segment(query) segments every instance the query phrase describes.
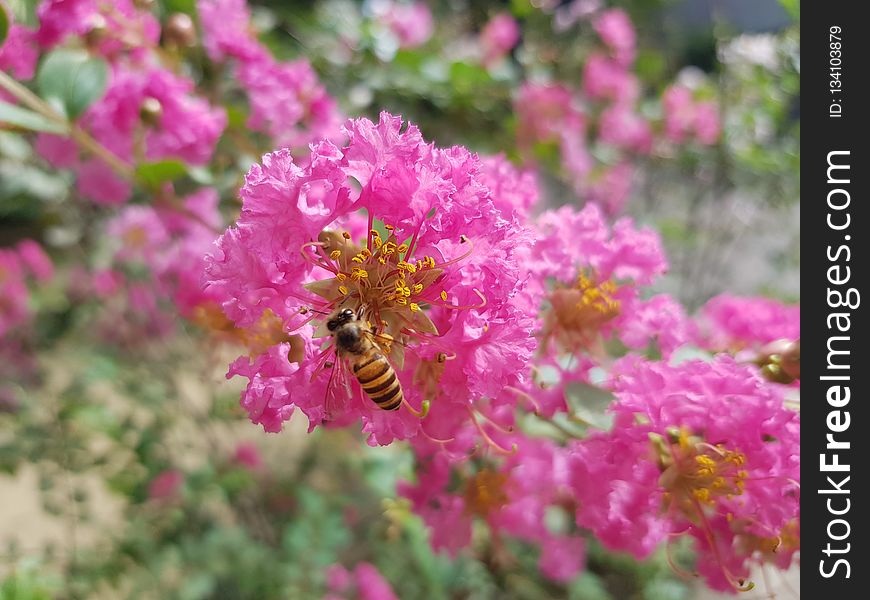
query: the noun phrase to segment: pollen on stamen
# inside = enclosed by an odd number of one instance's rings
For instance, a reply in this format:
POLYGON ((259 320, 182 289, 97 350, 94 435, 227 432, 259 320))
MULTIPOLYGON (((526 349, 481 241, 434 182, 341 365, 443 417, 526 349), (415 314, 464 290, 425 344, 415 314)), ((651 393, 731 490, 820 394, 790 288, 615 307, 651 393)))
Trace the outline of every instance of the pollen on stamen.
POLYGON ((442 290, 440 293, 440 298, 444 301, 446 302, 448 300, 448 296, 446 292, 447 291, 442 290))
POLYGON ((339 250, 333 250, 330 254, 330 258, 333 260, 337 260, 339 259, 341 255, 341 251, 339 250))
POLYGON ((347 287, 342 285, 338 287, 338 291, 343 295, 348 295, 349 291, 347 287))
POLYGON ((343 234, 341 235, 345 238, 343 239, 349 240, 351 239, 351 235, 349 232, 345 231, 341 233, 343 234))

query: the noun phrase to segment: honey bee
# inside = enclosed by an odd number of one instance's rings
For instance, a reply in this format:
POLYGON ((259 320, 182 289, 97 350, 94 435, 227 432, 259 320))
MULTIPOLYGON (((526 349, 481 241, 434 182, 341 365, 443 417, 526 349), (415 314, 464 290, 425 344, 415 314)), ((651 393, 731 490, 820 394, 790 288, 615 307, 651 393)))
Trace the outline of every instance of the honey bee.
POLYGON ((355 377, 368 397, 383 410, 397 410, 401 405, 404 397, 400 382, 394 369, 373 339, 375 335, 356 312, 349 308, 338 309, 329 316, 326 325, 334 340, 335 346, 340 359, 346 359, 350 364, 355 377))

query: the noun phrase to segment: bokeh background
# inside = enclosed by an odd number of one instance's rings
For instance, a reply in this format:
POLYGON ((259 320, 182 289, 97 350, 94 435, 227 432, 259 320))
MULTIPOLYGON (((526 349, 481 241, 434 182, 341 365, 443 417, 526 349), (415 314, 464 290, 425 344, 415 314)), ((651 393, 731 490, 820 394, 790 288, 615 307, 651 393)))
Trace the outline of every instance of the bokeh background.
MULTIPOLYGON (((70 171, 54 168, 32 148, 33 134, 0 119, 0 247, 13 247, 25 238, 40 241, 55 264, 55 276, 31 287, 29 332, 21 340, 4 333, 0 360, 0 598, 22 600, 49 598, 320 598, 329 564, 374 563, 401 598, 634 600, 709 598, 702 587, 675 574, 663 554, 641 563, 591 543, 586 571, 567 584, 553 584, 537 572, 535 550, 518 542, 511 545, 508 565, 482 544, 452 560, 429 549, 425 527, 396 493, 396 481, 412 477, 412 459, 403 447, 370 448, 352 431, 306 432, 303 422, 292 420, 279 435, 266 434, 249 422, 237 403, 243 381, 225 379, 226 365, 239 354, 235 344, 168 310, 157 324, 144 319, 123 294, 90 294, 82 265, 94 272, 111 264, 113 252, 102 225, 112 212, 83 198, 70 171)), ((637 32, 637 52, 632 69, 641 85, 635 113, 653 122, 662 118, 664 93, 675 84, 717 107, 721 133, 708 143, 658 145, 642 153, 590 142, 598 185, 614 170, 621 190, 607 190, 615 213, 627 214, 661 232, 672 267, 656 289, 675 295, 691 312, 722 291, 799 302, 799 9, 797 0, 630 0, 605 3, 626 10, 637 32)), ((579 89, 588 55, 600 44, 587 17, 603 2, 538 0, 430 2, 431 26, 410 43, 385 17, 394 4, 386 0, 250 1, 256 33, 280 61, 306 57, 343 115, 376 117, 382 108, 416 122, 429 140, 535 165, 546 206, 584 202, 577 186, 603 191, 566 171, 558 143, 525 140, 518 100, 524 82, 556 82, 579 89), (490 62, 479 40, 484 26, 498 13, 511 14, 521 25, 521 40, 490 62)), ((228 109, 228 123, 211 168, 185 171, 180 187, 206 181, 219 192, 222 213, 230 220, 238 210, 237 192, 246 169, 273 147, 267 135, 246 137, 244 101, 225 91, 198 49, 190 49, 191 76, 228 109)), ((743 597, 796 597, 795 573, 772 576, 766 588, 743 597)), ((179 12, 197 19, 194 0, 142 2, 163 22, 179 12)), ((35 2, 3 0, 18 23, 35 24, 35 2)), ((591 124, 589 138, 601 136, 591 124)))

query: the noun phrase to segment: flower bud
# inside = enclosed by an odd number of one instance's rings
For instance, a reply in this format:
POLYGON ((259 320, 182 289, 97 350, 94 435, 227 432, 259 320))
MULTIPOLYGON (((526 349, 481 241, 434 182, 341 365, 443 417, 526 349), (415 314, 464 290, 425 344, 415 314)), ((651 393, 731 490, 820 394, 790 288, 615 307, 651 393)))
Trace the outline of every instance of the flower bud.
POLYGON ((800 379, 800 340, 798 339, 790 344, 782 353, 781 356, 780 364, 783 370, 790 376, 795 379, 800 379))
POLYGON ((162 107, 160 101, 152 97, 146 97, 143 101, 140 110, 140 118, 143 123, 149 126, 159 126, 162 116, 162 107))
POLYGON ((94 14, 89 17, 88 22, 89 29, 88 30, 84 37, 85 43, 88 48, 95 48, 101 42, 104 40, 108 32, 108 28, 105 18, 99 14, 94 14))
POLYGON ((196 43, 196 30, 193 21, 190 16, 184 13, 174 13, 168 17, 164 30, 164 40, 166 45, 170 47, 183 48, 188 48, 193 47, 196 43))

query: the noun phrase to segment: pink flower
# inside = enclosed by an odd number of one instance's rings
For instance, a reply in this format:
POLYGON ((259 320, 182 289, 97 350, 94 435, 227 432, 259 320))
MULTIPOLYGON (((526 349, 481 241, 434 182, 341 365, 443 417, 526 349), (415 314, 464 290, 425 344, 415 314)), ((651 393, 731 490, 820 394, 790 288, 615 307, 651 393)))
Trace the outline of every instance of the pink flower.
POLYGON ((77 165, 79 160, 77 144, 71 139, 52 134, 41 133, 37 135, 35 143, 35 148, 38 154, 44 158, 50 165, 56 168, 71 168, 77 165))
POLYGON ((229 57, 244 61, 264 59, 267 53, 265 49, 257 40, 251 24, 251 17, 246 0, 197 0, 196 6, 203 32, 203 41, 208 57, 215 61, 222 61, 229 57))
POLYGON ((559 582, 567 582, 571 580, 581 572, 585 563, 585 548, 584 539, 577 537, 566 537, 554 536, 541 544, 541 557, 539 563, 539 567, 542 573, 551 580, 559 582))
POLYGON ((599 204, 610 217, 622 213, 629 198, 632 188, 632 182, 635 168, 632 162, 626 160, 604 170, 585 184, 589 201, 599 204))
POLYGON ((700 311, 700 322, 705 346, 715 350, 751 348, 757 349, 766 344, 780 339, 793 340, 800 339, 800 305, 787 305, 772 299, 760 297, 741 297, 728 294, 723 294, 710 299, 700 311))
POLYGON ((434 27, 432 15, 428 6, 423 2, 402 3, 389 1, 386 10, 379 19, 389 28, 396 37, 401 48, 411 49, 422 45, 431 37, 434 27))
POLYGON ((180 493, 181 487, 184 482, 184 474, 180 471, 176 469, 170 469, 162 472, 152 479, 148 486, 148 496, 150 500, 166 501, 174 498, 180 493))
POLYGON ((233 462, 251 471, 262 469, 263 463, 259 450, 255 444, 249 443, 240 443, 236 448, 233 457, 233 462))
MULTIPOLYGON (((89 108, 79 122, 97 141, 121 160, 128 163, 136 159, 137 139, 144 139, 144 159, 154 161, 171 158, 180 159, 192 164, 203 164, 209 161, 215 146, 226 124, 226 116, 223 109, 212 108, 206 101, 193 95, 194 85, 192 81, 157 67, 145 67, 139 70, 125 64, 113 67, 110 84, 104 96, 89 108)), ((36 147, 55 167, 70 166, 78 173, 77 187, 80 193, 103 205, 116 205, 125 202, 132 192, 131 183, 111 170, 102 160, 94 158, 78 163, 74 145, 67 140, 53 136, 42 135, 36 147)))
POLYGON ((627 66, 633 62, 635 54, 636 36, 629 16, 622 9, 611 9, 603 12, 594 20, 593 25, 596 31, 606 45, 611 49, 617 62, 621 65, 627 66))
POLYGON ((354 572, 358 594, 361 600, 398 600, 390 585, 379 572, 376 567, 371 564, 366 562, 361 562, 355 567, 354 572))
POLYGON ((485 25, 480 34, 480 41, 483 48, 483 61, 485 65, 493 65, 511 51, 520 39, 520 28, 516 20, 508 13, 503 12, 497 14, 485 25))
POLYGON ((28 321, 30 313, 29 303, 30 297, 19 256, 14 250, 0 249, 0 337, 4 338, 12 329, 24 324, 28 321))
POLYGON ((714 563, 722 580, 739 589, 747 576, 750 562, 758 560, 751 551, 741 551, 737 539, 761 545, 764 540, 777 539, 799 515, 799 414, 785 408, 781 392, 732 359, 720 355, 713 362, 691 361, 674 366, 626 357, 615 366, 611 381, 618 400, 610 407, 615 416, 612 432, 594 434, 573 446, 572 479, 578 504, 577 523, 592 530, 609 549, 627 551, 641 559, 672 535, 687 533, 697 538, 701 560, 714 563))
POLYGON ((80 164, 77 170, 77 178, 76 185, 79 193, 100 205, 107 206, 116 206, 124 203, 132 193, 132 187, 131 183, 117 174, 100 159, 92 159, 80 164))
POLYGON ((647 153, 651 150, 653 140, 651 128, 648 122, 639 115, 629 106, 624 103, 615 103, 609 107, 602 113, 599 124, 600 132, 600 140, 624 149, 640 153, 647 153))
POLYGON ((639 97, 640 89, 639 84, 635 76, 629 72, 623 64, 596 53, 588 57, 584 66, 583 79, 583 92, 592 99, 607 99, 628 104, 633 103, 639 97))
POLYGON ((16 246, 22 263, 38 281, 44 282, 52 278, 54 273, 54 268, 51 260, 40 245, 32 240, 23 240, 16 246))
POLYGON ((716 105, 711 102, 697 102, 693 99, 691 90, 682 86, 674 85, 665 90, 662 101, 665 113, 665 136, 670 140, 676 143, 683 143, 693 137, 699 143, 703 145, 710 145, 716 143, 721 132, 721 123, 716 105))
POLYGON ((140 54, 142 49, 155 46, 160 36, 160 26, 156 18, 149 12, 137 9, 131 0, 115 0, 109 4, 97 0, 43 0, 37 8, 39 27, 36 33, 36 39, 43 48, 51 48, 62 43, 68 37, 73 36, 85 40, 92 49, 98 50, 101 55, 114 59, 121 51, 130 50, 140 54))
POLYGON ((335 102, 319 81, 309 62, 305 59, 284 63, 279 63, 266 56, 240 64, 238 75, 251 104, 251 114, 247 124, 253 129, 267 133, 272 137, 274 145, 295 148, 305 148, 317 139, 337 135, 341 117, 335 102))
MULTIPOLYGON (((10 22, 6 38, 0 45, 0 71, 10 72, 17 80, 28 80, 33 77, 38 57, 38 53, 34 40, 34 31, 24 26, 10 22)), ((11 12, 0 7, 7 14, 11 16, 11 12)))
POLYGON ((521 86, 515 102, 515 109, 519 118, 518 135, 521 146, 541 142, 558 142, 565 131, 583 133, 585 119, 570 90, 560 84, 535 84, 526 82, 521 86))
POLYGON ((249 172, 241 192, 243 207, 238 223, 221 237, 207 263, 207 291, 222 298, 223 311, 241 327, 251 327, 268 311, 282 320, 286 332, 297 332, 299 351, 291 362, 286 359, 289 348, 273 347, 265 356, 237 361, 230 370, 251 379, 242 400, 254 421, 275 432, 296 406, 308 417, 311 429, 327 420, 338 426, 360 419, 372 445, 415 436, 422 427, 418 412, 431 403, 444 407, 445 424, 468 420, 483 396, 500 398, 504 386, 520 382, 533 345, 531 317, 508 303, 522 287, 514 251, 531 240, 512 215, 503 215, 495 206, 491 191, 480 181, 480 160, 463 148, 440 149, 424 142, 417 128, 383 112, 377 125, 366 119, 349 120, 344 130, 349 143, 341 149, 326 141, 313 145, 306 167, 295 163, 286 149, 269 154, 249 172), (336 352, 322 315, 340 307, 364 312, 386 342, 405 401, 399 411, 383 410, 357 388, 336 352), (361 208, 388 227, 384 236, 369 225, 364 230, 366 239, 355 239, 344 227, 364 219, 356 211, 361 208), (358 192, 347 184, 351 176, 360 187, 358 192), (505 365, 503 370, 492 371, 492 364, 505 365), (333 367, 337 380, 329 384, 333 367))
POLYGON ((688 318, 682 305, 668 294, 659 294, 645 301, 638 301, 631 311, 623 314, 614 325, 620 339, 630 348, 637 350, 646 348, 651 342, 655 341, 662 355, 666 360, 680 346, 695 341, 697 336, 695 324, 688 318))
POLYGON ((492 192, 494 206, 505 215, 515 213, 522 219, 526 218, 531 210, 539 202, 539 191, 537 178, 533 170, 516 168, 503 154, 481 157, 480 182, 492 192))

